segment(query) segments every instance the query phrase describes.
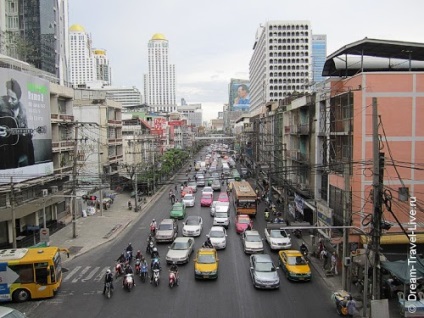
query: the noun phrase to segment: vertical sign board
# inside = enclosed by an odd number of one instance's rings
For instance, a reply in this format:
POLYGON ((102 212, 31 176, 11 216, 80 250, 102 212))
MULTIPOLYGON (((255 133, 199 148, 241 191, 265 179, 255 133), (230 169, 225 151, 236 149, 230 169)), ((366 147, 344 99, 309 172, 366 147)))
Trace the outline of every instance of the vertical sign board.
POLYGON ((8 263, 0 263, 0 301, 7 301, 11 300, 10 289, 10 285, 12 284, 18 279, 19 275, 8 267, 8 263))

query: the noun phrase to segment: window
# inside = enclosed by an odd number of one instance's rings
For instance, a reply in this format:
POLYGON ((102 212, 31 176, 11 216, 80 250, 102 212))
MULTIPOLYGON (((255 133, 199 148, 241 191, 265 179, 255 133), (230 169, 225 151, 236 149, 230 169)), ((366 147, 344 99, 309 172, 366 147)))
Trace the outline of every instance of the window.
POLYGON ((19 283, 23 284, 28 283, 33 283, 34 281, 34 273, 32 264, 27 264, 29 265, 23 264, 25 265, 9 265, 9 268, 20 276, 18 278, 15 282, 15 283, 19 283))

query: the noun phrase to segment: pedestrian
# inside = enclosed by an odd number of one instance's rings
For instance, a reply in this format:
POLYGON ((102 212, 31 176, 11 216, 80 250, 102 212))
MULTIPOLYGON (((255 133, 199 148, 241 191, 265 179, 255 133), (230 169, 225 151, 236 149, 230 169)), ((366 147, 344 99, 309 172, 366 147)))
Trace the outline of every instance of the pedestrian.
POLYGON ((331 258, 331 269, 330 271, 335 274, 333 275, 338 275, 337 266, 337 261, 336 252, 333 252, 331 258))
POLYGON ((321 260, 322 258, 321 252, 322 252, 324 248, 324 244, 323 243, 322 238, 319 239, 318 248, 318 256, 321 260))
POLYGON ((356 302, 351 295, 350 297, 349 295, 349 299, 346 304, 347 310, 349 315, 351 315, 353 317, 360 317, 357 307, 356 302))
POLYGON ((324 262, 323 263, 323 269, 326 270, 327 270, 328 266, 329 256, 327 251, 325 247, 324 246, 323 250, 322 250, 320 255, 324 262))

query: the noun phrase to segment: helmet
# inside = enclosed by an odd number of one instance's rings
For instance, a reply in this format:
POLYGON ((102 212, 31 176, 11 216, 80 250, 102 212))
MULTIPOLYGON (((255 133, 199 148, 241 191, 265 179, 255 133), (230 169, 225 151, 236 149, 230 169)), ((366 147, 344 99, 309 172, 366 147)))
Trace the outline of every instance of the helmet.
POLYGON ((178 265, 177 264, 174 260, 172 264, 174 265, 178 265))
POLYGON ((127 245, 131 245, 131 241, 130 243, 127 245))
POLYGON ((157 248, 155 246, 153 249, 153 252, 157 252, 157 248))
POLYGON ((137 253, 141 253, 141 251, 139 250, 137 250, 137 253))
POLYGON ((110 274, 111 272, 111 270, 109 269, 107 269, 106 274, 110 274))
POLYGON ((155 222, 155 219, 152 219, 152 222, 155 222))

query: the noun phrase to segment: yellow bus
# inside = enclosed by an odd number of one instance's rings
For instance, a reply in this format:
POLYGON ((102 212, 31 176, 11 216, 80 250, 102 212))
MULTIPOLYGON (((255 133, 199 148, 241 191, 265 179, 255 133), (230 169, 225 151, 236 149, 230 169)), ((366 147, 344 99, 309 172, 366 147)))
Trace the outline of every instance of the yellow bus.
POLYGON ((232 183, 233 203, 236 214, 246 214, 252 216, 252 217, 256 216, 257 210, 257 195, 252 187, 249 182, 245 181, 236 181, 232 183))
POLYGON ((0 250, 0 301, 8 301, 12 300, 21 302, 33 299, 53 297, 61 285, 62 281, 62 265, 61 252, 66 252, 69 258, 69 250, 56 247, 35 247, 33 248, 6 249, 0 250))

